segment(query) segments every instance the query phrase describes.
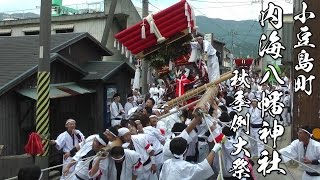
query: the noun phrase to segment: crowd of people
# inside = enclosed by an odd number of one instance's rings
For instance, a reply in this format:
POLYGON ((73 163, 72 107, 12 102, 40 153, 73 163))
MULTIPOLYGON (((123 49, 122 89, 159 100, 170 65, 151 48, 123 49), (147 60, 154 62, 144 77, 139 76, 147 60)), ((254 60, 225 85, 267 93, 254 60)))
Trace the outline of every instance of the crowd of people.
MULTIPOLYGON (((63 151, 63 167, 61 179, 87 180, 91 179, 122 180, 134 179, 141 180, 176 180, 209 179, 221 174, 225 180, 239 179, 239 177, 232 172, 234 161, 239 158, 246 158, 250 171, 250 177, 244 177, 240 179, 256 179, 253 172, 254 159, 259 157, 265 148, 259 137, 258 131, 263 127, 263 121, 267 121, 272 127, 274 118, 284 126, 289 126, 291 122, 291 102, 290 96, 292 89, 290 81, 284 74, 282 78, 285 82, 282 86, 265 83, 260 84, 261 76, 251 74, 248 82, 251 88, 243 86, 232 86, 231 79, 219 84, 219 91, 215 99, 210 99, 207 107, 203 109, 192 107, 179 111, 179 106, 169 107, 166 103, 166 87, 164 83, 152 84, 148 94, 142 97, 139 90, 135 89, 128 93, 126 104, 121 104, 120 94, 116 93, 110 106, 111 126, 103 132, 86 137, 76 127, 76 120, 68 119, 65 124, 66 130, 55 139, 49 142, 58 149, 63 151), (251 159, 243 152, 231 156, 235 149, 234 144, 238 142, 239 132, 244 130, 234 131, 230 126, 235 116, 239 114, 245 116, 248 112, 250 116, 249 123, 250 136, 254 139, 245 147, 250 151, 251 159), (264 93, 268 94, 273 91, 282 92, 280 102, 284 104, 282 113, 275 117, 266 113, 264 118, 258 104, 264 93), (244 98, 250 102, 247 107, 243 107, 240 113, 236 112, 233 106, 236 94, 239 90, 243 92, 244 98), (218 156, 220 149, 222 155, 218 156)), ((288 157, 297 158, 302 162, 316 166, 319 164, 319 144, 311 139, 309 128, 300 128, 298 134, 299 140, 294 141, 291 145, 280 151, 288 157), (309 152, 303 157, 300 153, 300 147, 305 147, 303 152, 309 152)), ((216 66, 212 65, 217 63, 216 51, 199 36, 196 43, 190 45, 208 56, 208 80, 212 81, 220 76, 216 66)), ((176 73, 177 77, 188 77, 190 71, 183 65, 176 73)), ((307 179, 312 176, 320 177, 317 173, 306 169, 304 175, 307 179)))
MULTIPOLYGON (((232 144, 236 142, 239 135, 221 122, 230 124, 236 113, 232 108, 235 92, 240 89, 231 87, 229 80, 219 85, 220 89, 216 99, 210 101, 210 107, 204 111, 210 116, 201 117, 196 109, 190 108, 186 110, 177 111, 178 107, 170 109, 168 105, 162 101, 158 94, 153 94, 143 99, 137 90, 133 90, 127 97, 127 102, 122 106, 119 93, 114 94, 112 103, 110 107, 111 115, 111 127, 102 132, 86 137, 76 128, 76 120, 68 119, 65 124, 67 130, 58 136, 56 140, 52 140, 51 144, 63 152, 64 165, 61 179, 95 179, 110 179, 114 180, 137 179, 154 179, 169 180, 179 177, 179 179, 208 179, 216 175, 221 171, 225 179, 236 179, 230 171, 233 161, 239 157, 244 157, 243 152, 234 157, 229 154, 235 149, 232 144), (224 166, 220 166, 217 152, 222 149, 224 166), (225 142, 220 143, 222 134, 225 142), (152 97, 158 97, 158 104, 152 97), (171 113, 169 116, 162 116, 171 113)), ((254 138, 256 130, 262 125, 261 110, 256 107, 262 91, 282 90, 286 95, 290 87, 271 87, 265 84, 260 86, 256 83, 260 78, 252 78, 251 82, 252 90, 243 89, 246 97, 252 101, 250 107, 244 110, 252 115, 250 119, 251 129, 251 134, 254 138)), ((253 158, 258 156, 264 148, 263 144, 252 141, 250 149, 253 158)), ((288 120, 282 119, 284 124, 290 124, 290 115, 285 114, 281 117, 287 116, 288 120)), ((155 92, 151 88, 149 92, 155 92)))

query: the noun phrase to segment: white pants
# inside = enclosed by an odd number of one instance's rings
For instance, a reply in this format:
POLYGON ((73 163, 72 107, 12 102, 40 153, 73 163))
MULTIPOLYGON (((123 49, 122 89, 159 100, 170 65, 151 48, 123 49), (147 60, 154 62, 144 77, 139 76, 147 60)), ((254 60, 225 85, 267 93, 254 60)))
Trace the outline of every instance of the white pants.
POLYGON ((220 73, 218 57, 215 55, 212 55, 208 56, 207 66, 208 72, 209 83, 210 82, 212 82, 217 79, 220 78, 220 73))
POLYGON ((320 180, 320 176, 310 176, 307 174, 306 173, 304 170, 302 177, 302 180, 320 180))
POLYGON ((260 141, 258 131, 261 129, 259 128, 250 128, 250 133, 251 137, 255 139, 257 141, 255 141, 251 139, 250 140, 250 145, 251 157, 259 156, 257 157, 259 157, 261 153, 265 148, 263 143, 262 140, 260 144, 260 141))
POLYGON ((200 144, 200 143, 199 141, 198 149, 199 153, 198 158, 198 162, 201 162, 208 156, 209 152, 209 146, 206 142, 206 144, 200 144))
MULTIPOLYGON (((77 166, 75 165, 73 166, 69 169, 69 170, 68 174, 65 176, 62 175, 64 174, 61 175, 60 180, 64 180, 68 178, 73 172, 75 170, 75 166, 77 166)), ((63 167, 63 171, 65 169, 68 164, 72 159, 70 156, 69 159, 68 157, 65 161, 63 158, 63 165, 64 163, 63 167)))
POLYGON ((121 122, 121 120, 111 120, 111 125, 112 127, 120 124, 121 122))
POLYGON ((137 180, 158 180, 157 173, 153 174, 151 171, 151 169, 146 170, 144 169, 142 173, 141 171, 138 175, 137 180))
POLYGON ((290 120, 290 113, 288 113, 288 107, 284 107, 286 108, 283 108, 283 111, 281 115, 284 123, 285 124, 289 125, 291 123, 290 120))

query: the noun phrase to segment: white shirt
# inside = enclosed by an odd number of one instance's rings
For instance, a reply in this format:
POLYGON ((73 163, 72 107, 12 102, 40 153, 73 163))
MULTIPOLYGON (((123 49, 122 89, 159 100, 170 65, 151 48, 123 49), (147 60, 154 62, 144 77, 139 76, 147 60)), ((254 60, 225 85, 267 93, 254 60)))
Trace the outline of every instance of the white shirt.
POLYGON ((262 124, 263 120, 261 116, 262 116, 261 110, 259 109, 257 108, 259 107, 253 108, 251 106, 248 112, 250 113, 250 123, 253 124, 262 124))
POLYGON ((82 157, 86 156, 88 152, 92 150, 92 146, 94 139, 97 135, 92 135, 87 138, 86 139, 83 144, 81 143, 82 144, 80 149, 75 155, 72 159, 76 161, 78 161, 76 167, 75 166, 75 171, 76 171, 78 176, 84 179, 89 179, 88 172, 89 174, 89 164, 88 162, 85 166, 85 161, 87 160, 81 160, 82 157))
MULTIPOLYGON (((295 140, 288 146, 284 148, 279 151, 282 155, 282 158, 284 162, 288 162, 290 159, 286 156, 288 156, 301 162, 305 162, 304 161, 305 156, 306 158, 312 161, 314 160, 318 160, 320 163, 320 143, 312 139, 311 138, 305 152, 303 143, 301 142, 297 139, 298 140, 295 140)), ((318 171, 320 171, 320 165, 316 165, 308 164, 310 167, 318 171)), ((310 172, 315 172, 309 168, 299 165, 301 166, 303 170, 310 172)))
POLYGON ((75 130, 77 134, 81 135, 80 136, 80 140, 76 135, 71 135, 66 131, 60 134, 55 141, 56 143, 56 148, 59 150, 63 149, 63 152, 69 152, 77 145, 85 139, 84 135, 78 130, 75 130))
MULTIPOLYGON (((167 140, 164 145, 163 148, 163 160, 165 161, 169 159, 174 158, 174 157, 170 149, 170 145, 171 139, 167 139, 167 140)), ((185 139, 188 143, 188 144, 193 140, 193 136, 192 138, 185 130, 181 132, 182 133, 177 136, 177 137, 181 137, 185 139)), ((196 134, 195 137, 197 137, 196 134)))
POLYGON ((160 180, 173 180, 177 179, 182 180, 199 180, 206 179, 212 176, 214 173, 210 165, 207 160, 207 159, 203 160, 201 163, 195 164, 190 163, 181 159, 177 159, 173 158, 165 161, 162 167, 162 169, 160 175, 160 180))
MULTIPOLYGON (((132 175, 135 174, 141 170, 142 166, 141 162, 140 161, 140 156, 137 152, 130 150, 126 149, 124 150, 125 156, 124 161, 123 161, 121 173, 120 178, 120 180, 130 180, 132 179, 132 175)), ((102 173, 101 180, 108 180, 108 179, 112 180, 116 180, 117 178, 117 172, 114 160, 110 157, 107 158, 107 159, 100 161, 100 165, 99 167, 102 173)))
POLYGON ((131 108, 135 107, 133 103, 127 102, 126 103, 124 107, 125 112, 125 116, 128 117, 128 114, 131 108))
POLYGON ((152 96, 158 96, 159 90, 157 87, 151 87, 149 91, 149 92, 151 95, 152 96))
POLYGON ((123 109, 123 105, 122 107, 121 103, 120 103, 115 104, 117 103, 113 101, 110 106, 111 118, 111 119, 118 118, 122 118, 122 115, 121 117, 120 113, 123 109), (118 104, 118 106, 116 105, 118 104))
POLYGON ((151 126, 146 126, 148 127, 144 127, 143 130, 144 133, 150 135, 150 136, 154 136, 158 141, 163 142, 165 141, 165 138, 161 133, 160 129, 155 128, 151 126))

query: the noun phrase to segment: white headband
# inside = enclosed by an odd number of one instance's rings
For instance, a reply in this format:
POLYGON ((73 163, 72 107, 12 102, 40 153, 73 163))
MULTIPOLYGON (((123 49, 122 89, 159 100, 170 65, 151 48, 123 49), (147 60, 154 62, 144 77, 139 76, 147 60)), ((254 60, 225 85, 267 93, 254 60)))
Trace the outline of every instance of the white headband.
POLYGON ((98 134, 95 138, 96 138, 99 143, 105 146, 106 146, 106 145, 105 141, 101 138, 100 137, 98 134))
POLYGON ((183 159, 184 155, 186 152, 188 148, 185 149, 185 150, 181 155, 173 154, 175 158, 179 159, 183 159))
POLYGON ((131 131, 127 128, 123 127, 123 128, 118 129, 118 130, 119 135, 118 133, 119 137, 121 137, 127 133, 131 131))
POLYGON ((77 122, 73 119, 68 119, 65 124, 66 125, 71 122, 77 122))
POLYGON ((117 159, 112 157, 113 160, 115 161, 119 161, 124 159, 125 155, 124 154, 121 158, 117 159))
POLYGON ((157 118, 157 116, 156 115, 153 115, 149 116, 149 118, 157 118))
POLYGON ((310 135, 311 138, 313 134, 312 134, 305 129, 301 128, 298 128, 301 130, 305 132, 310 135))
POLYGON ((113 135, 115 137, 117 137, 115 134, 108 129, 105 130, 107 131, 113 135))

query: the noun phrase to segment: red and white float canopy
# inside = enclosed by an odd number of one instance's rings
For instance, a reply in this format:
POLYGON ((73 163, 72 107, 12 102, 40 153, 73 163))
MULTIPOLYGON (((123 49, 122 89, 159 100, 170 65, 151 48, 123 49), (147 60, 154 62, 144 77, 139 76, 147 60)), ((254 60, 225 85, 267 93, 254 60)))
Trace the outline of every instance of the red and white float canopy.
POLYGON ((189 4, 185 0, 181 0, 181 1, 155 14, 150 14, 146 17, 140 22, 116 34, 115 37, 116 40, 115 45, 118 43, 118 47, 122 46, 125 50, 138 57, 141 58, 154 51, 157 49, 157 45, 163 42, 169 43, 184 36, 189 33, 196 28, 195 17, 193 10, 189 4))

